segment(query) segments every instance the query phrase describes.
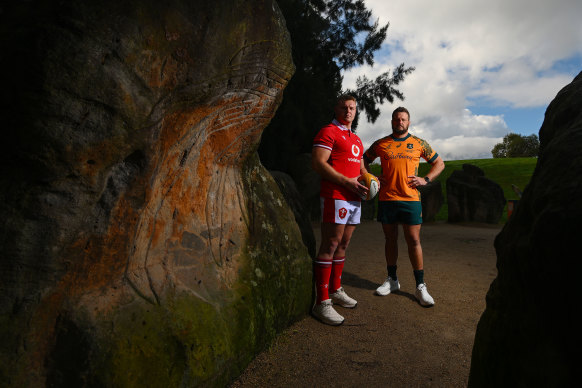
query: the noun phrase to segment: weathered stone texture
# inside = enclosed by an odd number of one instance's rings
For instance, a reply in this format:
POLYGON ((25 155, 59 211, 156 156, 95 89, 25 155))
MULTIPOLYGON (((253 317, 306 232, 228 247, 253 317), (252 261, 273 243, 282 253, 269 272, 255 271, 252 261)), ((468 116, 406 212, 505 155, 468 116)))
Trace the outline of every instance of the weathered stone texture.
POLYGON ((485 177, 483 172, 479 167, 469 164, 463 164, 462 170, 455 170, 449 177, 446 182, 448 211, 448 222, 461 222, 465 221, 498 224, 501 218, 506 201, 502 188, 496 183, 485 177))
POLYGON ((301 196, 303 203, 303 207, 307 214, 308 214, 312 221, 320 221, 321 217, 320 204, 320 189, 321 179, 320 175, 313 170, 312 165, 312 157, 311 153, 303 153, 295 156, 289 164, 289 173, 296 183, 297 188, 301 196))
POLYGON ((225 384, 280 330, 307 310, 311 294, 311 264, 298 228, 273 179, 259 162, 255 152, 262 132, 280 102, 282 90, 293 73, 289 37, 275 1, 86 1, 13 2, 0 10, 0 62, 2 70, 1 104, 3 141, 1 156, 0 211, 2 217, 0 263, 0 379, 8 386, 191 386, 201 384, 225 384))
POLYGON ((270 171, 287 203, 293 212, 296 221, 300 229, 304 245, 306 246, 311 257, 315 259, 316 251, 316 241, 312 226, 311 219, 308 212, 304 206, 305 202, 301 196, 292 177, 284 172, 278 171, 270 171))
POLYGON ((444 202, 442 191, 441 182, 438 180, 429 182, 427 185, 417 187, 421 195, 422 213, 423 222, 434 222, 438 213, 444 202))
POLYGON ((531 386, 566 387, 579 385, 579 355, 580 331, 577 315, 579 275, 582 267, 579 243, 581 233, 580 220, 582 216, 582 182, 578 177, 582 175, 582 72, 572 82, 560 91, 548 107, 540 132, 540 155, 532 179, 524 191, 518 207, 495 241, 498 273, 488 292, 486 309, 481 318, 476 332, 469 383, 469 387, 527 387, 531 386))

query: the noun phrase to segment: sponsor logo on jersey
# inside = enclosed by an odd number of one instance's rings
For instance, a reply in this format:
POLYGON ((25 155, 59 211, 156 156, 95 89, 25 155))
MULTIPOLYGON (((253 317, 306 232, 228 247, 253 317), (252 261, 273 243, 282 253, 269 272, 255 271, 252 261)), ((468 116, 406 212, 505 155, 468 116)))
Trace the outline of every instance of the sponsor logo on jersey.
POLYGON ((361 151, 360 147, 356 146, 358 145, 353 144, 351 150, 352 154, 356 157, 354 158, 349 158, 347 159, 349 162, 360 163, 360 158, 359 158, 361 151))
POLYGON ((407 155, 399 153, 395 154, 391 151, 390 151, 385 154, 384 159, 390 160, 391 159, 403 159, 414 160, 414 157, 411 155, 407 155))

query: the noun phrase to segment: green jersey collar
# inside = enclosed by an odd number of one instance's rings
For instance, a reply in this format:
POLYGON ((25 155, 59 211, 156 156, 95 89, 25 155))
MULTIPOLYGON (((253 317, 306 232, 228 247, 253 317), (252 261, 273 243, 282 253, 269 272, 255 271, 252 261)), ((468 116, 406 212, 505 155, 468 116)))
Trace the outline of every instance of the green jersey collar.
POLYGON ((409 132, 404 138, 397 138, 393 136, 393 134, 388 135, 395 141, 404 141, 408 139, 411 135, 409 132))

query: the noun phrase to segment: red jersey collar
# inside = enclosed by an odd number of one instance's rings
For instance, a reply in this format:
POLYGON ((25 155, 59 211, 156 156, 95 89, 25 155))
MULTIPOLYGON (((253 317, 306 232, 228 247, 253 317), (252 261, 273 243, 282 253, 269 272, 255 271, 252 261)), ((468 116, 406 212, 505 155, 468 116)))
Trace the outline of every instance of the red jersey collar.
POLYGON ((332 124, 336 126, 342 130, 346 131, 350 131, 351 133, 351 129, 346 127, 346 126, 342 124, 338 121, 335 119, 333 119, 332 124))

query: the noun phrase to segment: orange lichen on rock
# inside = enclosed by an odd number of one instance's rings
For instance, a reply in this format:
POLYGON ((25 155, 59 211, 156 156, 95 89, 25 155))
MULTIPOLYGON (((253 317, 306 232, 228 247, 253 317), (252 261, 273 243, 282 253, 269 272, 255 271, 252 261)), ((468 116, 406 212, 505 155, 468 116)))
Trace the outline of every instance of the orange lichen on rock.
POLYGON ((281 92, 293 73, 289 39, 279 9, 270 2, 232 4, 223 0, 212 2, 173 0, 169 2, 68 1, 41 3, 33 13, 22 1, 5 10, 2 28, 11 38, 0 41, 2 52, 11 59, 1 104, 15 131, 3 156, 2 193, 2 258, 6 258, 0 280, 0 338, 8 338, 0 355, 0 375, 10 386, 177 386, 224 385, 285 326, 305 312, 310 292, 310 261, 301 242, 295 221, 268 172, 260 164, 256 152, 261 133, 281 101, 281 92))

